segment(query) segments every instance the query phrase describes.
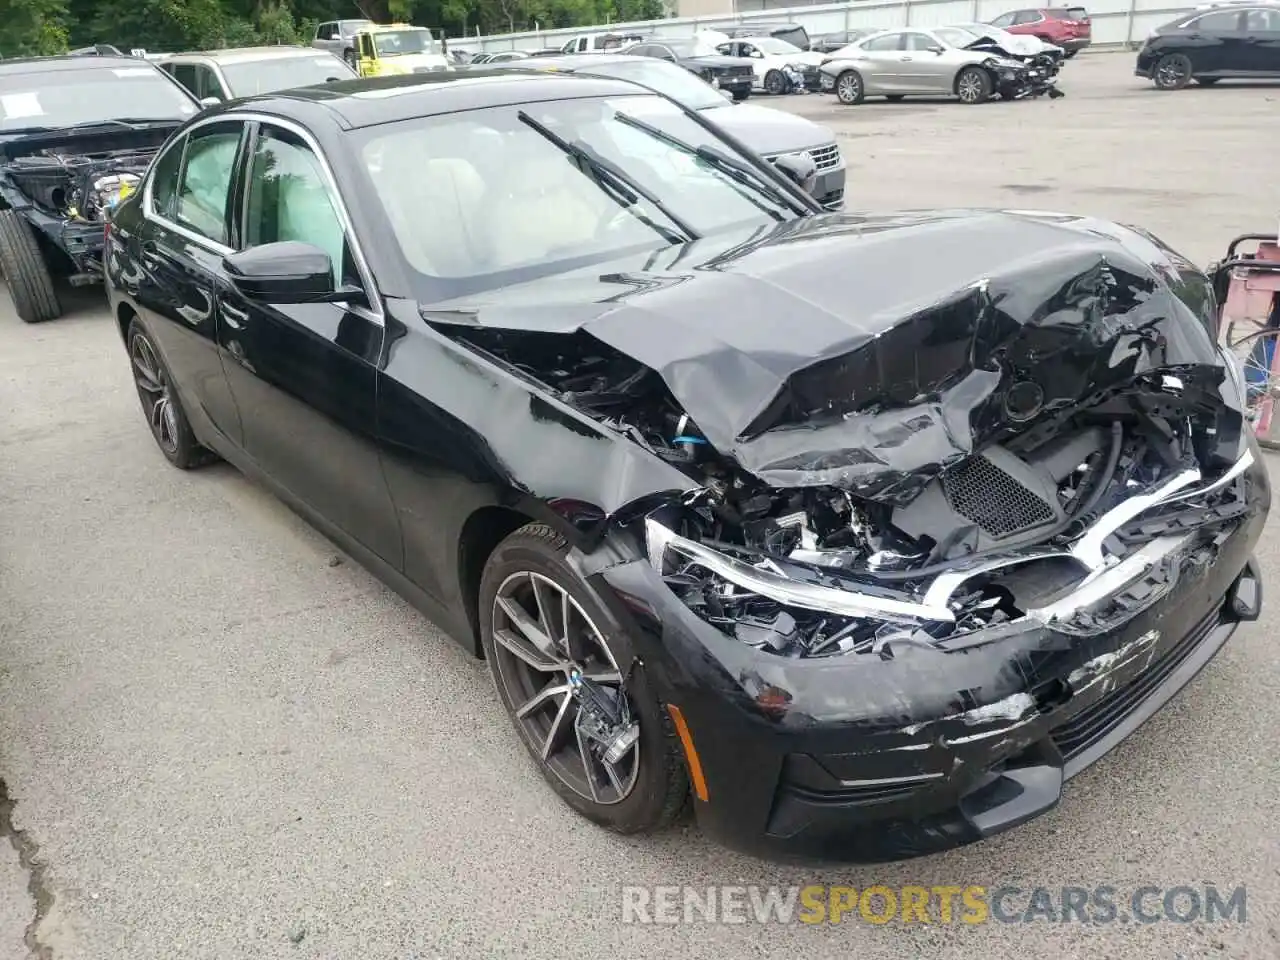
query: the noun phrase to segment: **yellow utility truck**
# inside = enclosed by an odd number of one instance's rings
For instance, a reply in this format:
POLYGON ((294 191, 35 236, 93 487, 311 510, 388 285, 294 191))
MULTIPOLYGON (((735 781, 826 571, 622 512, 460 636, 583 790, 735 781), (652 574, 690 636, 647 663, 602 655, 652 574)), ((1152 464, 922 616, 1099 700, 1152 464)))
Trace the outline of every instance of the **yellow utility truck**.
POLYGON ((361 77, 375 77, 446 71, 454 69, 449 60, 438 48, 429 28, 403 24, 369 25, 360 26, 354 38, 358 72, 361 77))

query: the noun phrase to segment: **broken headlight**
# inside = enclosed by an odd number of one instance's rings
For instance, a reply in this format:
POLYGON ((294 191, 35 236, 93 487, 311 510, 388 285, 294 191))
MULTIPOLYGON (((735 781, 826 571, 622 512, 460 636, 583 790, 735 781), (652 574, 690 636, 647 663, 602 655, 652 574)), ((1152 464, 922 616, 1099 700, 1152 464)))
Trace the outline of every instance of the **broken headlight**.
POLYGON ((778 559, 741 552, 726 544, 723 550, 681 536, 651 517, 645 521, 649 562, 687 607, 711 625, 753 647, 788 656, 816 656, 874 649, 889 638, 909 641, 927 626, 953 630, 956 618, 949 608, 842 586, 837 579, 791 576, 778 559))

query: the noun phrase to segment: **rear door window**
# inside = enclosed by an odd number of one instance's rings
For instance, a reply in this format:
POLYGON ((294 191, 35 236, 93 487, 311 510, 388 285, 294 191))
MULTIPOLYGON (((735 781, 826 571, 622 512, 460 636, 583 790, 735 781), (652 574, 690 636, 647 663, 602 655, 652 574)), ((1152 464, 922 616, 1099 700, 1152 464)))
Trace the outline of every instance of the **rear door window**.
POLYGON ((903 35, 899 33, 892 33, 868 41, 862 45, 862 49, 871 52, 880 52, 895 51, 901 49, 900 45, 903 35))
POLYGON ((1033 10, 1026 10, 1017 12, 1014 18, 1014 24, 1028 24, 1038 22, 1043 19, 1039 11, 1033 10))
POLYGON ((1280 10, 1262 9, 1245 11, 1245 32, 1250 33, 1265 33, 1280 32, 1280 10))

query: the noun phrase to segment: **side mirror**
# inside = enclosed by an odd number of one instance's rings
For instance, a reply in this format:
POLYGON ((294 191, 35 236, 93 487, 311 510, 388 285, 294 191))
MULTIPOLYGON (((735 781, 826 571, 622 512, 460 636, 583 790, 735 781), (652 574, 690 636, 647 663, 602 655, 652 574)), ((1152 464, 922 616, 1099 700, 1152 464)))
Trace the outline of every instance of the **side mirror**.
POLYGON ((218 96, 207 96, 199 100, 199 102, 202 108, 208 108, 219 105, 223 101, 218 96))
POLYGON ((815 161, 807 154, 801 153, 779 155, 773 161, 776 168, 794 183, 808 194, 813 195, 816 186, 817 176, 817 167, 815 161))
POLYGON ((940 55, 945 52, 945 48, 941 46, 937 45, 933 45, 928 48, 928 51, 936 55, 940 55))
POLYGON ((250 248, 224 257, 223 266, 235 288, 248 300, 268 304, 288 304, 360 300, 364 299, 364 293, 353 288, 334 289, 331 257, 326 252, 312 245, 296 241, 281 241, 250 248))

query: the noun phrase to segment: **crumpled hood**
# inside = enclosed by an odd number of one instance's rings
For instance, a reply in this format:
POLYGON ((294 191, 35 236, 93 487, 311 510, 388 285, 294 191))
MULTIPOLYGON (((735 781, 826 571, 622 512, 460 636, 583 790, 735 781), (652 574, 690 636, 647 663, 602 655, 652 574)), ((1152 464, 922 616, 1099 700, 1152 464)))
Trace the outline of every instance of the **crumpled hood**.
POLYGON ((805 118, 782 110, 756 106, 747 103, 733 104, 727 103, 704 112, 708 119, 732 135, 740 139, 755 152, 767 156, 787 152, 797 152, 835 143, 836 138, 831 130, 805 118))
POLYGON ((1213 299, 1206 279, 1194 266, 1145 233, 1103 221, 1055 214, 989 211, 936 211, 875 217, 834 214, 794 221, 715 250, 711 240, 661 251, 672 263, 612 264, 428 308, 429 322, 567 334, 580 330, 658 372, 676 399, 718 451, 773 487, 836 485, 870 498, 903 502, 944 469, 1003 435, 1045 424, 1151 371, 1175 369, 1217 386, 1225 375, 1211 335, 1213 299))

